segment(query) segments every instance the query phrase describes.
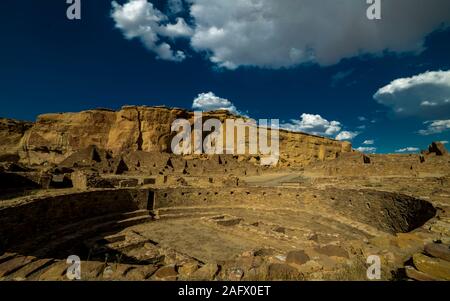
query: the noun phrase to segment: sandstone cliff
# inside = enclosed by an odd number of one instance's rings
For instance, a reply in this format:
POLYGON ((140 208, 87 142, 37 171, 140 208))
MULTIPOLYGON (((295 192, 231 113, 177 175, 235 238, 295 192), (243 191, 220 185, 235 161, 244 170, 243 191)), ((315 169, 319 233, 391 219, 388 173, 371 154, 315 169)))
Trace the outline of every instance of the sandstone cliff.
POLYGON ((21 146, 21 140, 27 131, 34 125, 30 122, 20 121, 10 119, 0 118, 0 161, 4 160, 15 161, 19 159, 17 154, 21 146))
MULTIPOLYGON (((98 109, 74 113, 45 114, 39 116, 34 124, 16 122, 11 120, 0 123, 0 137, 5 137, 0 146, 0 154, 9 153, 15 153, 20 156, 20 160, 28 164, 59 163, 75 152, 93 145, 111 152, 115 155, 122 155, 132 151, 159 152, 170 152, 171 139, 175 133, 171 133, 171 124, 175 119, 182 118, 193 121, 193 112, 181 109, 161 107, 127 106, 118 111, 98 109)), ((315 161, 334 159, 342 153, 351 152, 351 144, 330 139, 306 134, 280 131, 280 166, 302 166, 315 161)), ((204 119, 215 117, 221 120, 233 116, 224 111, 204 113, 204 119)))

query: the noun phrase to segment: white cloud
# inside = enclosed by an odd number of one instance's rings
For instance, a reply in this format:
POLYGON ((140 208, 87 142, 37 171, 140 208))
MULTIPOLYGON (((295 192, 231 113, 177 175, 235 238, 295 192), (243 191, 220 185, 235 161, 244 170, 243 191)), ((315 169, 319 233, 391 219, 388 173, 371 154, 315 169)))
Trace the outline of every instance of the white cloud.
POLYGON ((358 116, 358 120, 362 122, 367 120, 367 118, 363 116, 358 116))
POLYGON ((185 38, 189 37, 194 33, 182 18, 177 18, 175 23, 170 23, 168 17, 153 6, 153 4, 144 0, 130 0, 122 6, 115 1, 112 2, 112 11, 111 15, 115 22, 115 26, 121 30, 127 39, 131 39, 138 38, 150 51, 154 52, 159 59, 174 61, 181 61, 185 59, 185 53, 180 50, 173 50, 171 45, 167 42, 161 41, 161 37, 172 38, 170 39, 181 38, 185 38))
POLYGON ((423 101, 421 104, 421 106, 437 106, 438 104, 437 102, 423 101))
POLYGON ((309 133, 314 135, 327 136, 332 136, 336 134, 341 130, 342 126, 341 122, 335 121, 329 121, 325 119, 319 115, 309 114, 304 113, 299 120, 293 119, 288 123, 281 124, 280 127, 281 128, 292 131, 309 133))
POLYGON ((357 151, 365 153, 375 153, 377 149, 376 147, 359 147, 355 149, 357 150, 357 151))
POLYGON ((374 144, 374 140, 366 140, 362 143, 365 145, 373 145, 374 144))
POLYGON ((416 147, 407 147, 405 148, 399 149, 394 152, 400 153, 411 152, 416 152, 420 151, 420 149, 416 147))
POLYGON ((291 119, 288 123, 284 123, 280 124, 280 128, 291 131, 298 132, 302 132, 320 136, 324 136, 336 139, 337 140, 351 140, 355 137, 360 134, 359 132, 341 131, 343 126, 341 122, 337 121, 329 121, 321 116, 317 114, 307 114, 305 113, 301 115, 300 119, 291 119))
POLYGON ((346 131, 342 131, 334 138, 337 140, 351 140, 360 134, 357 132, 346 131))
POLYGON ((367 5, 365 1, 344 0, 334 1, 302 0, 244 0, 234 1, 212 0, 189 0, 192 2, 191 13, 197 26, 191 43, 195 49, 209 51, 211 61, 221 66, 232 69, 241 66, 255 66, 273 68, 288 67, 307 62, 316 62, 322 65, 329 65, 337 63, 343 58, 353 57, 364 53, 381 54, 386 49, 395 52, 419 52, 423 50, 424 37, 438 27, 442 22, 450 20, 450 2, 446 0, 429 0, 425 6, 421 0, 407 0, 383 1, 383 22, 369 21, 366 16, 367 5))
POLYGON ((428 121, 424 123, 427 127, 428 128, 419 131, 418 133, 422 135, 428 135, 437 134, 450 130, 450 119, 448 120, 440 120, 428 121))
POLYGON ((160 33, 165 36, 172 38, 183 37, 188 37, 192 35, 193 31, 187 24, 183 18, 177 18, 175 24, 168 24, 160 27, 160 33))
POLYGON ((444 141, 446 140, 442 141, 439 141, 443 144, 448 144, 450 142, 448 141, 444 141))
MULTIPOLYGON (((284 123, 278 124, 278 128, 296 132, 302 132, 320 136, 324 136, 333 137, 337 135, 336 140, 351 140, 360 133, 345 131, 341 132, 342 124, 337 121, 329 121, 318 115, 304 113, 299 120, 295 119, 291 119, 288 123, 284 123)), ((194 110, 206 111, 225 110, 238 115, 249 118, 249 116, 239 111, 233 103, 227 99, 216 96, 213 92, 199 94, 194 100, 192 106, 194 110)))
MULTIPOLYGON (((254 66, 268 68, 290 67, 303 63, 317 63, 321 65, 330 65, 338 63, 342 59, 367 54, 383 55, 385 50, 398 53, 410 52, 419 54, 424 48, 424 37, 442 25, 448 26, 450 18, 450 2, 446 0, 428 0, 425 6, 422 0, 399 0, 383 2, 383 20, 379 22, 369 21, 366 16, 367 5, 366 1, 344 0, 327 1, 311 0, 237 0, 233 1, 215 0, 185 0, 185 9, 189 12, 194 31, 191 41, 191 46, 194 50, 204 52, 213 64, 231 69, 241 66, 254 66)), ((156 50, 154 35, 160 35, 158 28, 161 22, 165 23, 168 19, 149 22, 155 10, 146 0, 128 0, 127 4, 143 3, 147 8, 142 10, 146 13, 132 23, 136 26, 130 30, 149 31, 153 33, 144 33, 138 34, 160 58, 165 58, 156 50)), ((170 0, 169 11, 178 12, 184 8, 180 0, 170 0)), ((175 54, 167 58, 177 58, 175 54)), ((115 9, 119 6, 116 2, 115 9)))
POLYGON ((209 111, 222 110, 226 110, 237 114, 239 113, 236 108, 232 103, 232 102, 227 99, 222 98, 218 97, 212 92, 202 93, 197 96, 194 100, 192 106, 193 110, 209 111))
POLYGON ((450 71, 430 71, 418 75, 407 78, 401 78, 393 81, 388 85, 378 90, 374 96, 374 99, 381 104, 391 107, 399 115, 438 116, 435 114, 442 114, 448 116, 450 113, 450 71))

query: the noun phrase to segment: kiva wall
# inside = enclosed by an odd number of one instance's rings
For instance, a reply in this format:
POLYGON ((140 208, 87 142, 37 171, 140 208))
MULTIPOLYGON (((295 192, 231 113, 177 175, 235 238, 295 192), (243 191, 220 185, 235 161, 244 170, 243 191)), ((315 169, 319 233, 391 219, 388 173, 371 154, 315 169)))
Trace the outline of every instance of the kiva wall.
POLYGON ((4 248, 21 243, 33 236, 37 236, 57 229, 79 221, 103 215, 128 212, 147 208, 150 193, 148 190, 128 189, 121 189, 117 190, 108 190, 94 191, 49 197, 38 198, 28 202, 10 206, 8 207, 0 208, 0 242, 4 248))

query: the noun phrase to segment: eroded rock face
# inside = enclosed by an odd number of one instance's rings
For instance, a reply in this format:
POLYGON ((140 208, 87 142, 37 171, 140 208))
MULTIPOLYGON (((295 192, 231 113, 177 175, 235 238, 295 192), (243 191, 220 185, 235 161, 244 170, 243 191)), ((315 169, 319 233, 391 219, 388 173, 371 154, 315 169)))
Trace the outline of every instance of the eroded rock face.
MULTIPOLYGON (((134 151, 155 152, 170 152, 171 139, 176 133, 171 133, 171 126, 174 120, 181 118, 188 119, 193 125, 194 113, 185 110, 162 107, 145 107, 127 106, 118 111, 102 109, 91 110, 75 113, 44 114, 39 116, 35 124, 4 120, 0 124, 0 137, 7 137, 6 143, 1 144, 0 154, 7 149, 17 151, 20 160, 25 161, 29 164, 59 163, 75 152, 93 145, 101 149, 112 152, 114 156, 134 151)), ((351 152, 351 144, 330 139, 306 134, 280 131, 280 166, 301 166, 313 161, 334 159, 344 152, 351 152)), ((227 118, 237 118, 224 111, 204 113, 203 120, 210 118, 216 118, 223 121, 227 118)))
POLYGON ((336 159, 342 153, 348 153, 352 151, 352 148, 350 142, 342 142, 322 137, 299 133, 284 131, 280 131, 280 165, 285 167, 294 166, 303 166, 311 162, 330 160, 336 159))
POLYGON ((20 121, 9 119, 0 118, 0 161, 15 161, 16 158, 18 158, 17 152, 20 148, 21 140, 27 130, 29 130, 34 125, 30 122, 20 121), (11 160, 12 157, 15 160, 11 160))
POLYGON ((19 153, 22 159, 31 164, 40 164, 45 162, 56 163, 60 162, 77 150, 86 148, 91 145, 106 146, 108 142, 108 137, 112 126, 116 119, 116 113, 111 111, 97 110, 75 113, 53 114, 47 114, 39 116, 36 122, 31 129, 26 132, 21 142, 21 150, 19 153))

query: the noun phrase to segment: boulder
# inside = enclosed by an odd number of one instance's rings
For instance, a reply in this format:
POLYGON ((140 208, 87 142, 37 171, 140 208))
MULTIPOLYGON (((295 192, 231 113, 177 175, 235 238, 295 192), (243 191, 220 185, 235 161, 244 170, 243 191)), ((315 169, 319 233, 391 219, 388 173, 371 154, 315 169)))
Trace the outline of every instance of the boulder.
POLYGON ((104 269, 101 275, 99 275, 99 278, 102 278, 106 280, 112 280, 110 279, 117 280, 123 280, 127 279, 126 276, 127 272, 131 271, 131 270, 136 267, 126 264, 108 264, 104 269))
POLYGON ((349 258, 348 252, 344 249, 338 246, 332 245, 325 245, 327 246, 320 247, 313 249, 318 253, 323 254, 328 256, 332 256, 345 258, 349 258))
POLYGON ((302 274, 296 269, 287 264, 274 263, 269 265, 268 270, 268 276, 269 280, 299 280, 302 278, 302 274))
MULTIPOLYGON (((144 280, 150 277, 158 269, 156 266, 152 265, 144 265, 146 266, 141 266, 134 268, 130 270, 126 273, 126 279, 129 280, 144 280)), ((176 277, 176 276, 177 275, 173 276, 176 277)))
POLYGON ((410 266, 405 266, 405 272, 408 278, 410 278, 419 281, 435 281, 440 280, 417 270, 414 267, 410 266))
POLYGON ((244 272, 242 268, 237 267, 233 267, 226 270, 225 275, 226 279, 230 281, 239 281, 243 278, 244 274, 244 272))
POLYGON ((443 259, 433 258, 429 257, 420 253, 413 254, 413 262, 415 267, 421 272, 429 275, 435 278, 443 280, 450 280, 450 262, 442 260, 443 259))
POLYGON ((196 262, 187 262, 178 267, 178 273, 183 277, 187 277, 194 273, 194 272, 198 270, 198 263, 196 262))
POLYGON ((264 248, 256 250, 255 249, 254 256, 271 256, 275 254, 275 250, 271 248, 264 248))
POLYGON ((168 266, 161 267, 154 275, 157 280, 176 280, 178 274, 176 270, 174 265, 166 265, 168 266))
POLYGON ((450 261, 450 246, 445 244, 441 244, 432 243, 425 245, 424 249, 426 253, 432 256, 443 260, 450 261))
POLYGON ((292 251, 287 254, 286 261, 288 263, 299 265, 303 265, 304 264, 310 260, 310 258, 303 250, 299 250, 297 251, 292 251))
POLYGON ((191 279, 194 280, 209 281, 214 280, 215 277, 219 270, 219 268, 217 264, 212 263, 208 263, 203 266, 191 274, 191 279))

